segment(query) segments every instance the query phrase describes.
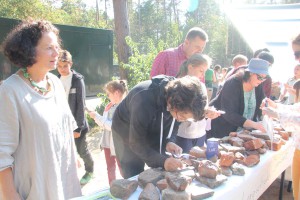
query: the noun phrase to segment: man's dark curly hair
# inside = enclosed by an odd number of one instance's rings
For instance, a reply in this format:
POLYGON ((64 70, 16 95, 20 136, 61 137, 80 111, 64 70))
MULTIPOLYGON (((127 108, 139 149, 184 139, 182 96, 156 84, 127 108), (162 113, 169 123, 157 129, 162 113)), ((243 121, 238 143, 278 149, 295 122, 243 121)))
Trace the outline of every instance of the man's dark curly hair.
POLYGON ((203 92, 203 87, 202 87, 199 79, 195 77, 187 76, 181 78, 173 80, 168 83, 165 88, 166 92, 166 98, 170 106, 171 106, 170 109, 177 109, 178 111, 185 112, 189 112, 193 113, 193 116, 196 121, 202 120, 205 116, 205 112, 204 110, 207 103, 207 97, 203 92))
POLYGON ((2 48, 1 49, 6 57, 14 64, 19 67, 29 67, 36 63, 36 47, 38 43, 41 38, 43 33, 48 32, 53 32, 58 38, 59 44, 61 40, 59 37, 59 31, 51 22, 43 20, 39 20, 35 21, 31 19, 23 21, 19 24, 10 32, 8 34, 6 38, 2 44, 2 48))

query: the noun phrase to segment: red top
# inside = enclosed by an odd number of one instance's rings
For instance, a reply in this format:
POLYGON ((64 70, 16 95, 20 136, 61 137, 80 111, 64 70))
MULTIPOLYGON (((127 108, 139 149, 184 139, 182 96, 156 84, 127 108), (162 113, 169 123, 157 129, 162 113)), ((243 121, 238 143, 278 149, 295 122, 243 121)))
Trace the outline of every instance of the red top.
POLYGON ((179 71, 179 68, 184 61, 188 59, 187 58, 184 53, 183 50, 183 44, 182 44, 176 48, 173 48, 165 50, 159 53, 156 57, 153 63, 152 68, 150 75, 151 78, 157 75, 164 74, 164 75, 173 76, 175 77, 179 71))

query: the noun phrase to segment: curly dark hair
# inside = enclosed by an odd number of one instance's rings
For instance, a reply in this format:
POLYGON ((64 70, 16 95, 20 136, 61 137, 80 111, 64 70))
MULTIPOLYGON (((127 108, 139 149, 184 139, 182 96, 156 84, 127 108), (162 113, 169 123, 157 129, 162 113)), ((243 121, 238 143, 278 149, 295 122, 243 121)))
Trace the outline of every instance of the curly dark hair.
POLYGON ((35 20, 29 19, 23 21, 19 24, 10 32, 8 34, 6 38, 2 44, 2 48, 1 49, 6 57, 14 64, 19 67, 29 67, 36 63, 36 47, 38 43, 41 38, 43 33, 48 32, 53 32, 58 38, 59 44, 61 41, 59 35, 59 31, 51 22, 44 20, 35 20))
POLYGON ((173 80, 168 83, 165 88, 166 92, 166 98, 171 107, 169 108, 172 109, 176 109, 179 111, 188 112, 192 112, 193 116, 196 121, 202 120, 205 116, 205 112, 204 110, 207 103, 207 97, 204 93, 203 90, 204 88, 202 87, 199 79, 195 77, 188 76, 184 76, 184 77, 173 80))

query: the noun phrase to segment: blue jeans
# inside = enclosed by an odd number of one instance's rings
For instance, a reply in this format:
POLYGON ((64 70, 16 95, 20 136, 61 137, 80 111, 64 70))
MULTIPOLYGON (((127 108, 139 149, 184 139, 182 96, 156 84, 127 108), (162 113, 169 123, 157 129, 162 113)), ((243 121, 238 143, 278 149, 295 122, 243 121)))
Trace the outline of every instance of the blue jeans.
POLYGON ((190 149, 195 146, 200 146, 200 147, 204 146, 204 143, 206 139, 206 135, 202 136, 203 137, 193 139, 185 138, 178 136, 176 138, 176 144, 182 148, 183 149, 183 153, 189 153, 190 149))

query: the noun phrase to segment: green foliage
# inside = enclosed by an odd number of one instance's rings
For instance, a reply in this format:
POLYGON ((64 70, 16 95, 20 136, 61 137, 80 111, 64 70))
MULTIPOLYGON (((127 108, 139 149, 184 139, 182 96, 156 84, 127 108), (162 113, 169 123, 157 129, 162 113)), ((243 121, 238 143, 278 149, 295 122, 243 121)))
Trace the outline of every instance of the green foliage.
POLYGON ((130 47, 132 51, 132 55, 129 59, 129 63, 128 64, 124 64, 123 67, 127 70, 129 75, 127 80, 128 88, 129 90, 133 87, 138 83, 142 81, 148 80, 150 77, 150 72, 154 58, 155 58, 159 51, 161 51, 165 48, 165 44, 163 41, 159 41, 157 49, 153 43, 152 39, 148 39, 147 42, 147 47, 143 45, 144 51, 149 52, 145 54, 140 53, 139 48, 140 44, 135 42, 129 37, 127 37, 126 40, 127 43, 130 47))

